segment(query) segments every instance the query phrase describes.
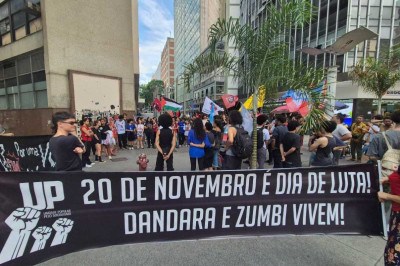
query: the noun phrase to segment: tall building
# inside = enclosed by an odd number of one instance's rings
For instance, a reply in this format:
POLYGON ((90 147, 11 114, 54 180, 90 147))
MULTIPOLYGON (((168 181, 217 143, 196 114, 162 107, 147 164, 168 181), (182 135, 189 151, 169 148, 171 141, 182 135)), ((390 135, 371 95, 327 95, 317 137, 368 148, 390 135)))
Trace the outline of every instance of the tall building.
POLYGON ((139 80, 138 45, 138 19, 137 0, 110 1, 106 0, 77 0, 73 1, 55 0, 0 0, 0 124, 18 135, 42 135, 51 133, 49 125, 52 114, 57 111, 68 111, 80 115, 88 113, 135 113, 138 99, 139 80))
POLYGON ((174 38, 167 38, 167 40, 163 49, 161 57, 161 79, 164 83, 164 90, 165 88, 164 94, 169 98, 175 98, 174 87, 175 66, 174 59, 174 38))
POLYGON ((156 70, 152 76, 152 80, 161 80, 161 60, 158 65, 156 70))
POLYGON ((208 44, 208 30, 224 12, 224 0, 174 0, 174 27, 175 49, 175 76, 176 98, 177 102, 184 103, 185 110, 189 111, 188 101, 193 98, 193 95, 186 92, 183 85, 182 75, 184 71, 184 66, 190 63, 206 49, 208 44))
MULTIPOLYGON (((338 80, 335 98, 346 100, 354 104, 353 113, 366 114, 371 111, 376 104, 373 100, 374 96, 365 92, 349 80, 348 73, 358 60, 370 57, 379 58, 381 52, 399 42, 400 30, 399 24, 400 8, 400 2, 396 0, 310 0, 315 7, 317 12, 310 25, 292 31, 290 37, 285 42, 289 44, 292 58, 300 60, 310 66, 325 68, 334 65, 338 65, 338 80), (355 49, 343 55, 334 56, 329 54, 322 54, 315 56, 298 51, 305 47, 320 47, 324 48, 332 44, 341 36, 350 31, 360 27, 366 27, 379 35, 377 39, 369 40, 359 44, 355 49)), ((263 0, 241 0, 241 23, 250 25, 255 31, 263 21, 268 18, 266 10, 266 5, 276 3, 263 0)), ((397 102, 400 97, 400 84, 384 96, 383 110, 390 111, 400 106, 397 102)))
MULTIPOLYGON (((204 73, 200 75, 196 75, 193 82, 193 97, 190 103, 191 108, 198 111, 202 110, 202 106, 206 97, 211 99, 220 106, 224 106, 221 97, 224 94, 238 95, 238 81, 234 77, 233 73, 227 73, 222 69, 216 69, 210 73, 204 73)), ((221 4, 224 4, 222 13, 219 17, 228 19, 230 18, 235 19, 239 19, 240 11, 240 0, 226 0, 221 4)), ((224 52, 232 56, 237 56, 237 51, 234 46, 234 42, 227 42, 217 44, 217 50, 224 52)), ((205 54, 209 52, 209 46, 201 53, 205 54)))

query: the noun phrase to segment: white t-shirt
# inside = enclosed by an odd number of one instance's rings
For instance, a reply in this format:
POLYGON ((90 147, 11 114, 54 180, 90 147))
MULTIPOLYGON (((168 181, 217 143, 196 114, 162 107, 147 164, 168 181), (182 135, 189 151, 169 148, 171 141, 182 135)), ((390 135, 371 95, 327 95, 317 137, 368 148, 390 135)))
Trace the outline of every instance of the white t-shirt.
MULTIPOLYGON (((270 139, 270 134, 268 130, 264 127, 262 131, 263 133, 263 147, 264 149, 268 148, 266 147, 266 143, 264 143, 270 139)), ((257 127, 258 130, 261 127, 257 127)))
POLYGON ((137 128, 137 131, 139 134, 144 132, 144 125, 142 124, 138 124, 136 130, 137 128))
POLYGON ((337 124, 337 125, 336 129, 332 132, 333 135, 339 139, 340 139, 345 135, 351 133, 348 129, 347 127, 346 127, 342 124, 337 124))
POLYGON ((118 134, 125 134, 126 129, 125 126, 125 121, 123 120, 117 120, 115 123, 115 124, 117 131, 118 134))

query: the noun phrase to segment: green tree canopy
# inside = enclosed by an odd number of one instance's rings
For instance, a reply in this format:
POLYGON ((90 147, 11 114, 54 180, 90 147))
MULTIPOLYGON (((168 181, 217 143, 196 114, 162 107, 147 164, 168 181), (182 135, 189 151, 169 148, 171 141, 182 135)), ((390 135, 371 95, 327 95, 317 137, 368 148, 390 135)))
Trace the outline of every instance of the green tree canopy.
MULTIPOLYGON (((220 19, 211 27, 209 36, 211 52, 203 54, 192 63, 185 67, 185 83, 189 84, 188 80, 195 74, 209 73, 213 69, 218 69, 222 68, 234 74, 241 84, 254 92, 253 104, 253 112, 256 113, 259 89, 263 84, 266 89, 266 100, 272 100, 273 92, 279 89, 293 89, 302 91, 309 96, 312 108, 306 125, 318 126, 318 122, 322 124, 324 112, 320 110, 321 94, 313 93, 309 85, 319 83, 323 76, 323 72, 314 68, 307 68, 301 61, 297 62, 291 58, 288 45, 290 43, 292 30, 298 29, 311 21, 314 9, 309 0, 278 0, 276 5, 269 2, 267 8, 267 18, 260 26, 259 30, 254 30, 248 25, 240 25, 239 20, 230 18, 229 20, 220 19), (222 42, 235 46, 239 54, 231 54, 218 50, 218 44, 222 42)), ((254 118, 252 167, 254 168, 256 163, 257 149, 256 119, 254 118)))
POLYGON ((164 92, 164 84, 162 80, 152 80, 146 84, 142 84, 140 87, 140 97, 145 99, 145 105, 147 106, 151 104, 153 102, 154 98, 154 92, 158 92, 156 93, 161 94, 164 92))

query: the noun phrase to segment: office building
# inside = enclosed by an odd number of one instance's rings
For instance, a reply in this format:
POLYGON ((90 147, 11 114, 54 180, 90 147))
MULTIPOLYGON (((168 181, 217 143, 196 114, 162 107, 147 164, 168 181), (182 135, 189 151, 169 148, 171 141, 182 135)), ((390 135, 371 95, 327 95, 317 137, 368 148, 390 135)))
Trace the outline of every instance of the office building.
POLYGON ((224 14, 225 2, 224 0, 174 0, 174 27, 175 49, 175 75, 176 101, 184 104, 184 111, 189 111, 190 107, 188 103, 193 97, 193 90, 189 94, 184 87, 182 76, 185 65, 190 63, 206 49, 208 45, 208 31, 212 24, 216 22, 218 18, 224 14))
MULTIPOLYGON (((399 42, 400 29, 399 24, 399 17, 400 3, 395 0, 310 0, 316 8, 316 14, 310 25, 292 31, 289 38, 284 40, 289 46, 292 58, 303 61, 309 66, 324 68, 334 65, 338 65, 338 80, 335 98, 355 103, 354 112, 362 114, 369 112, 374 108, 373 95, 365 92, 349 80, 348 73, 357 62, 368 57, 378 58, 384 50, 399 42), (324 48, 332 44, 341 36, 350 31, 360 27, 366 27, 380 36, 376 39, 369 40, 359 44, 355 49, 343 55, 334 56, 329 54, 322 54, 315 56, 300 52, 303 47, 324 48)), ((276 3, 276 1, 256 0, 240 0, 241 14, 240 19, 241 23, 250 25, 253 29, 257 30, 263 21, 268 19, 266 5, 276 3)), ((398 85, 384 96, 383 111, 391 111, 400 107, 397 102, 400 97, 400 86, 398 85)), ((241 93, 248 93, 248 88, 242 88, 241 93)))
POLYGON ((0 124, 18 135, 37 135, 52 134, 49 125, 52 114, 57 111, 68 111, 76 114, 78 118, 83 115, 90 114, 94 115, 126 112, 129 116, 135 113, 138 99, 139 80, 138 47, 138 19, 137 0, 110 1, 106 0, 77 0, 73 1, 57 0, 0 0, 0 124))
POLYGON ((163 49, 161 56, 161 79, 164 83, 164 93, 168 99, 169 98, 173 99, 175 98, 174 87, 175 66, 174 61, 174 38, 167 38, 167 40, 163 49))

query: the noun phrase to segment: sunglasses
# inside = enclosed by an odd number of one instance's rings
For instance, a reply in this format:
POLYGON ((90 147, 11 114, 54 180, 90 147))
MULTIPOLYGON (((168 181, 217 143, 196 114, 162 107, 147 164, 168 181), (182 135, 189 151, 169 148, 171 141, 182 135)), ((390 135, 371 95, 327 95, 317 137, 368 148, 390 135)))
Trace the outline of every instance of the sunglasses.
POLYGON ((74 125, 78 123, 75 121, 66 122, 62 121, 61 123, 65 123, 67 124, 74 125))

